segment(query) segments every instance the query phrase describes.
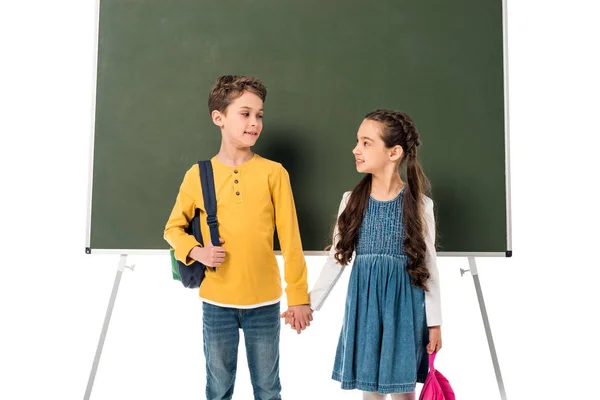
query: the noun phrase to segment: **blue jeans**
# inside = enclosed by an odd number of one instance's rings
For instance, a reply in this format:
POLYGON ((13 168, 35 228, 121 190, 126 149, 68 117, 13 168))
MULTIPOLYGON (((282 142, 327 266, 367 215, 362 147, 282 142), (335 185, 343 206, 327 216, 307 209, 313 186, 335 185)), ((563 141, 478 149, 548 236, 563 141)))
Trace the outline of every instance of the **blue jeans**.
POLYGON ((255 400, 281 400, 281 386, 279 376, 280 309, 280 303, 251 309, 240 309, 215 306, 207 303, 203 303, 203 334, 207 376, 206 395, 207 400, 222 400, 231 399, 233 394, 237 367, 239 336, 239 329, 243 330, 248 363, 255 400))

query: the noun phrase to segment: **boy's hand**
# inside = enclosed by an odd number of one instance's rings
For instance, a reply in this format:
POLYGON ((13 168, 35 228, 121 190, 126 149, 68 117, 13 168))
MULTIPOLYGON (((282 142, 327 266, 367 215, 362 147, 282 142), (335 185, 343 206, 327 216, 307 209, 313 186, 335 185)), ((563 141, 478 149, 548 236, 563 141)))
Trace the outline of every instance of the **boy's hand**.
MULTIPOLYGON (((224 248, 220 246, 213 246, 209 241, 205 247, 196 246, 189 252, 189 257, 203 264, 208 267, 217 267, 221 265, 224 261, 226 253, 224 248)), ((220 244, 224 244, 224 240, 220 238, 220 244)))
POLYGON ((439 351, 442 347, 441 330, 440 326, 429 327, 429 342, 427 346, 427 350, 428 354, 431 354, 439 351))
POLYGON ((306 327, 310 326, 310 321, 312 321, 312 309, 307 305, 298 305, 289 307, 287 311, 281 314, 281 318, 285 318, 285 323, 291 325, 291 328, 296 330, 299 335, 306 327))

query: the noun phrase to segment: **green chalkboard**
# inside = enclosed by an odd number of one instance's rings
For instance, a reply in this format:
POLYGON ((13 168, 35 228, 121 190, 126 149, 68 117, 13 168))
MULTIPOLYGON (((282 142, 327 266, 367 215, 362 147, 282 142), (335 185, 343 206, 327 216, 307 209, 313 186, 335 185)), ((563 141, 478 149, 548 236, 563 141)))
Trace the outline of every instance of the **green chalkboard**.
POLYGON ((290 172, 297 208, 305 251, 321 251, 328 243, 341 195, 359 181, 351 151, 359 124, 366 113, 377 108, 402 109, 412 116, 422 137, 421 162, 432 183, 437 215, 439 252, 462 254, 486 253, 504 255, 510 248, 507 193, 502 2, 485 0, 390 0, 300 1, 100 0, 92 188, 87 252, 168 249, 161 235, 184 173, 195 162, 217 154, 221 136, 210 120, 207 104, 209 89, 219 74, 247 74, 259 77, 268 88, 263 134, 254 150, 264 157, 281 162, 290 172))

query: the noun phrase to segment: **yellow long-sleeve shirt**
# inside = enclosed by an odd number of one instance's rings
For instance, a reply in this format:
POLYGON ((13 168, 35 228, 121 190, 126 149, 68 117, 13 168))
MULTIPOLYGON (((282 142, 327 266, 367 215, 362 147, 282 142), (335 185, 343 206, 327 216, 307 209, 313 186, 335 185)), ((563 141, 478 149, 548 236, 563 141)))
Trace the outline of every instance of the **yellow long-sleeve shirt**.
MULTIPOLYGON (((275 303, 281 298, 282 292, 280 273, 273 249, 274 230, 276 225, 284 262, 284 274, 288 306, 309 304, 306 263, 304 258, 293 196, 288 173, 282 165, 255 154, 248 162, 236 167, 230 167, 220 162, 215 155, 211 160, 213 168, 217 206, 218 227, 220 236, 225 242, 226 257, 224 263, 213 271, 207 268, 205 278, 200 288, 200 297, 213 304, 239 308, 250 308, 275 303)), ((207 223, 197 163, 189 169, 185 175, 174 206, 164 232, 164 238, 175 250, 175 257, 188 265, 194 261, 187 257, 192 248, 199 245, 195 238, 185 232, 196 208, 200 209, 202 235, 205 243, 210 242, 210 233, 207 223)))

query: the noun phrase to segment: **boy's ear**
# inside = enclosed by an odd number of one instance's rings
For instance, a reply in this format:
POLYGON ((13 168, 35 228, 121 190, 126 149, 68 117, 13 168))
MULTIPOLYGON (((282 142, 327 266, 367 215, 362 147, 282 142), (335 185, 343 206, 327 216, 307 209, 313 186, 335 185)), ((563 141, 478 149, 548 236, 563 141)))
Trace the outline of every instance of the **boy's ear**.
POLYGON ((403 155, 403 150, 401 146, 398 145, 391 148, 389 155, 390 153, 390 160, 392 161, 396 161, 401 159, 403 155))
POLYGON ((224 123, 223 120, 223 116, 221 112, 217 110, 213 110, 211 114, 212 120, 215 125, 221 128, 222 128, 224 123))

